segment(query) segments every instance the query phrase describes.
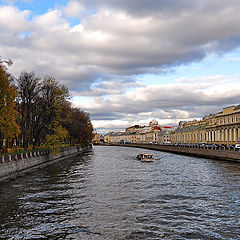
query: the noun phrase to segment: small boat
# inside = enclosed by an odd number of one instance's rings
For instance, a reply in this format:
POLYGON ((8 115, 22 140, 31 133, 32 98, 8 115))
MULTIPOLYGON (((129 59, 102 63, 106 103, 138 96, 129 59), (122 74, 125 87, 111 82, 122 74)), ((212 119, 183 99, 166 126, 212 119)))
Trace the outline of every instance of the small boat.
POLYGON ((154 160, 153 154, 150 154, 144 153, 143 154, 139 154, 138 153, 137 158, 142 161, 150 162, 154 160))

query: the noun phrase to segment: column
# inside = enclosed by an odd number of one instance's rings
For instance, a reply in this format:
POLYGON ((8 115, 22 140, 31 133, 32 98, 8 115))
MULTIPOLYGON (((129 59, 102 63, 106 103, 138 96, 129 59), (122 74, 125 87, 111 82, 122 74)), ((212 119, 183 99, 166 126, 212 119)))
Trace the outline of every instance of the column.
POLYGON ((233 143, 232 142, 232 129, 230 127, 228 133, 229 131, 229 144, 233 143))
POLYGON ((228 145, 229 141, 229 130, 227 129, 225 129, 225 133, 226 137, 225 140, 227 143, 228 145))
POLYGON ((219 142, 219 130, 216 130, 216 142, 219 142))
POLYGON ((235 142, 236 142, 236 128, 233 128, 233 136, 232 141, 235 142))
POLYGON ((237 139, 236 140, 238 144, 240 140, 240 131, 238 127, 236 130, 236 135, 237 139))

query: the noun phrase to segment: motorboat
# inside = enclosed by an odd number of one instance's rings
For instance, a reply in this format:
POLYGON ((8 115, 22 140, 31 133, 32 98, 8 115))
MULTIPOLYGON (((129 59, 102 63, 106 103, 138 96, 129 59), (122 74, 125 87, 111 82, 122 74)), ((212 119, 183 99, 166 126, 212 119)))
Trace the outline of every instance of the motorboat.
POLYGON ((153 154, 143 153, 142 154, 138 154, 137 157, 139 160, 143 161, 150 162, 154 160, 153 154))

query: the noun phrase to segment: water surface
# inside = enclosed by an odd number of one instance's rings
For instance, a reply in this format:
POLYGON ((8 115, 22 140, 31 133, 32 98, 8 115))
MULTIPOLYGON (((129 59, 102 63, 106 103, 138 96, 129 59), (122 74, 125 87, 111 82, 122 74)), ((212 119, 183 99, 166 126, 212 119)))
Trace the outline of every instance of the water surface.
POLYGON ((144 150, 138 148, 110 147, 99 146, 82 155, 68 160, 64 160, 53 165, 4 183, 0 183, 0 239, 152 239, 240 239, 240 163, 219 161, 178 155, 156 151, 144 150), (154 153, 155 161, 151 163, 141 162, 136 159, 136 155, 142 152, 154 153))

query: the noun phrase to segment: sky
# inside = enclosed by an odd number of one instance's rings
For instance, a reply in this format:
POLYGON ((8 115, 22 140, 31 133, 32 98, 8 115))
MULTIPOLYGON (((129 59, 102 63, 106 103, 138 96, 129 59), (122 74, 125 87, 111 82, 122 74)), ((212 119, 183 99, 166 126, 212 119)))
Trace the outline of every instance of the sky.
POLYGON ((53 76, 70 90, 73 104, 90 114, 91 120, 95 129, 99 133, 106 133, 110 131, 120 131, 134 124, 147 125, 151 119, 155 119, 162 125, 177 125, 179 121, 199 119, 210 113, 217 113, 227 106, 240 104, 240 0, 130 0, 17 0, 0 0, 0 55, 2 59, 11 59, 14 63, 9 70, 14 76, 18 77, 22 71, 34 72, 41 77, 48 75, 53 76))

